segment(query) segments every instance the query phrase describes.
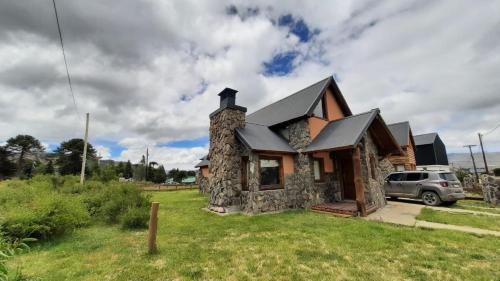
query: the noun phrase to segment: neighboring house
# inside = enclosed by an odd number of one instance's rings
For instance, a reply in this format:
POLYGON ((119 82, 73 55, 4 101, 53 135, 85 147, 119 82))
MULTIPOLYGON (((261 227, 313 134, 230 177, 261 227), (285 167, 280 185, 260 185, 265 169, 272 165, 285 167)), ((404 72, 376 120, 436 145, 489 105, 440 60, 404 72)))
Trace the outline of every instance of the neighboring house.
POLYGON ((198 184, 200 192, 206 194, 208 194, 209 190, 208 189, 208 181, 209 167, 208 169, 209 164, 208 155, 205 155, 204 157, 200 159, 201 161, 194 167, 199 168, 196 175, 196 183, 198 184))
POLYGON ((182 184, 194 184, 196 181, 196 177, 194 176, 188 176, 190 177, 183 178, 181 181, 182 184))
POLYGON ((437 133, 427 133, 429 134, 415 135, 414 138, 416 146, 416 165, 419 166, 419 170, 424 169, 432 169, 435 165, 445 166, 449 165, 445 146, 437 133))
POLYGON ((316 210, 365 215, 386 204, 383 188, 384 176, 394 168, 385 157, 390 154, 401 154, 402 151, 383 120, 377 108, 354 116, 332 77, 328 77, 306 88, 246 116, 246 108, 235 104, 236 90, 226 88, 220 94, 220 108, 210 114, 210 140, 208 173, 209 209, 216 212, 242 211, 249 213, 276 211, 291 208, 312 208, 316 210))
POLYGON ((408 121, 400 122, 399 123, 389 124, 388 127, 394 137, 400 146, 404 154, 402 155, 391 155, 388 157, 389 161, 393 164, 396 171, 416 170, 415 146, 415 142, 412 133, 409 122, 408 121))

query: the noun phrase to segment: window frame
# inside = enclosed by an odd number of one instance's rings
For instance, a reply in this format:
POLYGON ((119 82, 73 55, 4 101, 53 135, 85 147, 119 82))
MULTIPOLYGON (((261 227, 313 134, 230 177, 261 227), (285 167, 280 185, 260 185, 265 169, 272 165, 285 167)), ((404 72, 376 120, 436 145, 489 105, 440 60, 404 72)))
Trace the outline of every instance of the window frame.
POLYGON ((327 109, 325 96, 323 95, 316 106, 313 110, 313 116, 324 120, 328 120, 328 114, 327 109), (319 116, 314 113, 315 110, 318 106, 321 101, 322 116, 319 116))
POLYGON ((240 171, 241 175, 240 180, 242 191, 249 191, 248 178, 248 167, 249 157, 247 156, 242 156, 241 158, 241 162, 240 171))
POLYGON ((324 158, 317 157, 313 157, 313 177, 315 182, 320 183, 325 182, 325 175, 324 162, 324 158), (315 178, 314 167, 314 161, 318 161, 319 163, 319 170, 320 178, 318 179, 315 178))
POLYGON ((263 191, 268 190, 273 190, 284 189, 283 170, 283 165, 282 156, 260 155, 259 154, 258 169, 259 190, 263 191), (261 184, 261 160, 277 160, 278 162, 278 172, 279 170, 278 178, 279 182, 278 184, 264 185, 261 184))

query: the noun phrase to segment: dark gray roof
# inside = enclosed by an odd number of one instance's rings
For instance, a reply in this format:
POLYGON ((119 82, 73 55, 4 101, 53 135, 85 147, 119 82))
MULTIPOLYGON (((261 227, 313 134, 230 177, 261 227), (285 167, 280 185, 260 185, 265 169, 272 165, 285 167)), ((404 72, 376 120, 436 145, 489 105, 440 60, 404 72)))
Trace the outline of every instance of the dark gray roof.
POLYGON ((287 141, 271 130, 267 126, 263 125, 255 124, 247 122, 244 128, 236 128, 236 134, 239 140, 243 142, 246 146, 252 150, 265 151, 271 151, 282 152, 295 153, 296 151, 289 145, 287 141))
POLYGON ((208 155, 203 156, 205 157, 200 158, 201 161, 195 166, 196 168, 206 166, 210 165, 209 164, 208 155))
POLYGON ((410 125, 408 121, 404 121, 404 122, 395 123, 387 125, 393 136, 400 146, 405 146, 409 144, 410 142, 410 125))
POLYGON ((308 152, 324 150, 333 150, 357 145, 365 132, 374 119, 379 113, 379 109, 375 109, 368 112, 351 116, 328 123, 310 145, 306 147, 305 152, 308 152))
POLYGON ((422 145, 435 143, 434 142, 438 134, 434 132, 433 133, 429 133, 425 134, 417 135, 414 136, 415 145, 422 145))
MULTIPOLYGON (((251 114, 247 115, 246 120, 247 122, 269 126, 273 126, 284 122, 305 116, 311 114, 323 93, 328 86, 335 83, 332 77, 328 77, 289 96, 267 106, 251 114)), ((340 104, 350 115, 350 111, 341 94, 336 85, 332 85, 334 88, 340 104)))

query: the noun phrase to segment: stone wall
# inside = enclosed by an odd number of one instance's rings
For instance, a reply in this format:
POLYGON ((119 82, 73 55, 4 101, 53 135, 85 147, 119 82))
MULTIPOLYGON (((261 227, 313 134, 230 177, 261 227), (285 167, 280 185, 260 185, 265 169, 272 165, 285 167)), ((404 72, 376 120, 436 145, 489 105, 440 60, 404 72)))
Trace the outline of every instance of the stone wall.
POLYGON ((240 151, 240 145, 235 136, 235 129, 244 127, 245 123, 245 112, 241 110, 230 108, 226 108, 210 116, 210 139, 209 158, 210 160, 208 181, 210 190, 209 209, 218 212, 225 212, 229 209, 240 206, 241 202, 240 165, 241 158, 240 151))
POLYGON ((205 194, 209 194, 209 188, 208 181, 208 177, 204 177, 201 171, 201 169, 199 169, 196 173, 196 183, 198 184, 200 193, 205 194))
POLYGON ((365 192, 365 199, 368 204, 374 204, 379 208, 386 205, 384 185, 384 175, 385 171, 382 170, 380 164, 379 155, 377 147, 373 141, 370 133, 365 133, 365 134, 361 142, 361 169, 365 192), (370 160, 370 155, 372 155, 375 162, 375 179, 372 178, 370 160))

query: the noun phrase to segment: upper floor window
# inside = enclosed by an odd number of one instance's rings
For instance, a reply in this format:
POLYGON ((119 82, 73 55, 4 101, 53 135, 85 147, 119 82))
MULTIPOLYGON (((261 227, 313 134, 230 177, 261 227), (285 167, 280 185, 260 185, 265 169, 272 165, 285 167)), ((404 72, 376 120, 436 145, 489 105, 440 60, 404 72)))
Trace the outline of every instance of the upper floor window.
POLYGON ((327 119, 326 118, 326 113, 324 100, 322 97, 318 103, 316 107, 313 112, 314 116, 321 118, 327 119))

